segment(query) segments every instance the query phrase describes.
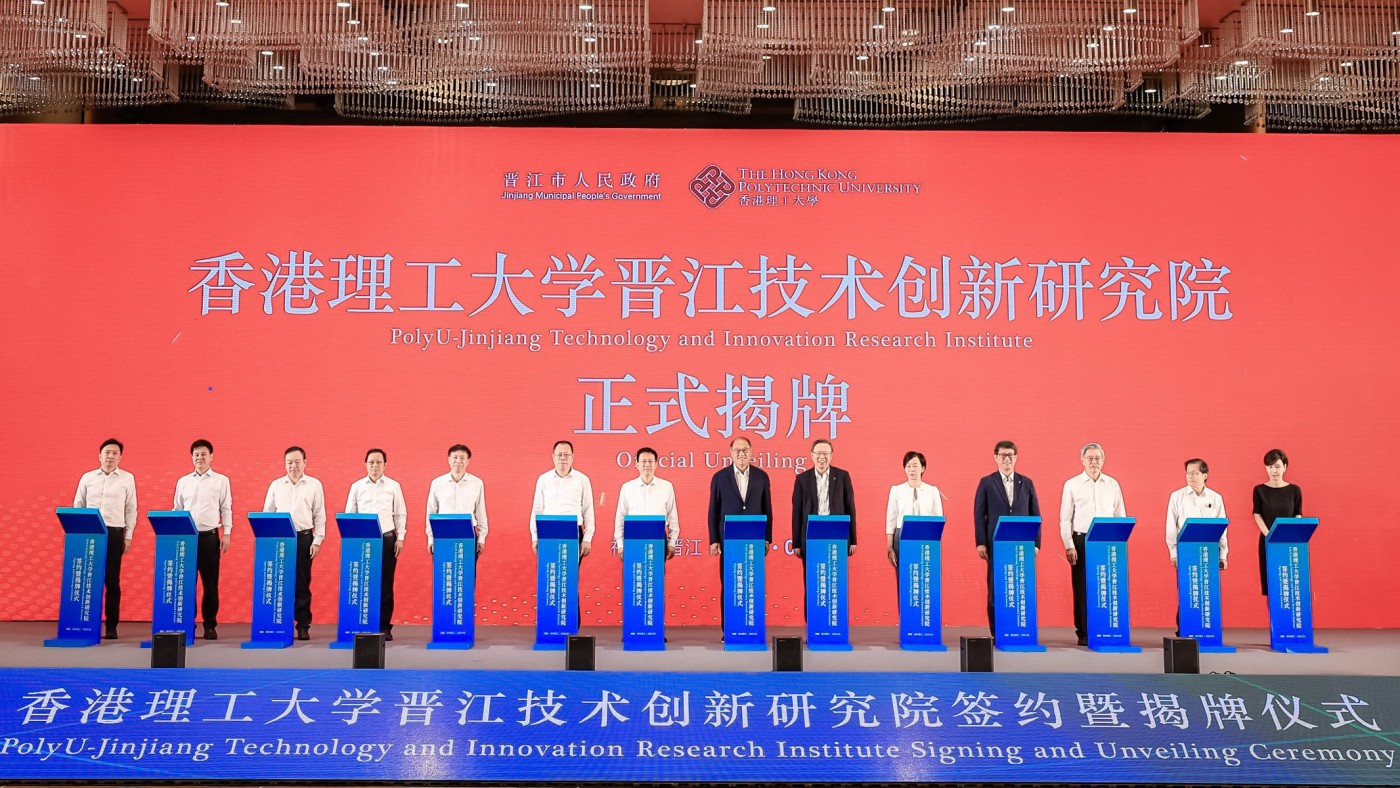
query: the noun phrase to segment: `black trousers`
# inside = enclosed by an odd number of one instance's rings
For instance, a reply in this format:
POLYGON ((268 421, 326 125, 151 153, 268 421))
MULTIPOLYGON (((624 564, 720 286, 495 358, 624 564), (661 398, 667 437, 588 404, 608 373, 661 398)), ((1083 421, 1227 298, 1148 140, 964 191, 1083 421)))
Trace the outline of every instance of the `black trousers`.
POLYGON ((216 528, 198 533, 197 552, 197 572, 202 587, 201 608, 202 622, 205 627, 216 627, 218 622, 219 600, 219 580, 221 556, 220 543, 220 529, 216 528))
POLYGON ((1077 638, 1083 638, 1087 637, 1087 592, 1085 535, 1077 532, 1072 535, 1073 544, 1078 556, 1076 563, 1071 568, 1074 609, 1074 621, 1077 638))
POLYGON ((392 619, 395 602, 394 589, 397 561, 397 556, 395 552, 397 537, 393 531, 382 536, 383 548, 380 597, 381 595, 380 631, 386 633, 392 631, 392 619))
POLYGON ((987 617, 990 633, 995 637, 995 608, 994 581, 995 563, 993 559, 993 543, 986 546, 987 552, 987 558, 984 562, 986 566, 987 606, 987 617))
POLYGON ((311 572, 312 558, 310 551, 314 537, 314 529, 297 532, 296 575, 294 610, 294 619, 296 627, 300 629, 309 627, 312 621, 311 604, 312 600, 311 587, 311 572))
POLYGON ((104 616, 106 628, 115 629, 119 623, 121 594, 120 581, 121 569, 125 546, 126 533, 123 527, 107 527, 107 538, 106 564, 104 580, 104 616))

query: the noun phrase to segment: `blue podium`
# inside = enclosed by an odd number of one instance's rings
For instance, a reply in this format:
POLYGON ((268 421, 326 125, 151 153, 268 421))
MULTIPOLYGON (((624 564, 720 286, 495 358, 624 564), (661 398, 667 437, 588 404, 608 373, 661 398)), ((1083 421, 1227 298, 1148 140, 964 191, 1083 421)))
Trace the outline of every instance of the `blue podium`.
POLYGON ((660 651, 666 649, 664 628, 665 612, 665 592, 666 518, 662 516, 626 516, 623 523, 622 572, 622 641, 624 650, 660 651))
POLYGON ((1113 653, 1139 653, 1142 649, 1131 642, 1129 575, 1127 541, 1135 525, 1135 518, 1094 518, 1085 537, 1085 566, 1087 585, 1087 642, 1090 650, 1113 653))
POLYGON ((436 650, 469 649, 474 646, 475 628, 475 600, 477 541, 472 514, 431 514, 429 518, 433 539, 432 561, 434 574, 432 615, 433 629, 427 648, 436 650))
POLYGON ((250 512, 248 516, 254 538, 253 587, 250 640, 242 642, 241 649, 288 648, 293 643, 295 586, 297 558, 295 528, 288 513, 250 512))
POLYGON ((1036 585, 1035 543, 1041 524, 1039 517, 1022 517, 1006 516, 998 519, 992 538, 994 633, 995 646, 1001 651, 1040 652, 1047 650, 1038 641, 1036 585))
POLYGON ((340 560, 341 565, 337 631, 337 638, 328 645, 334 649, 351 649, 357 634, 380 632, 380 604, 382 577, 383 545, 378 515, 365 513, 341 513, 334 515, 341 538, 340 560))
POLYGON ((813 515, 808 517, 805 541, 807 648, 814 651, 852 651, 849 634, 848 585, 848 558, 850 534, 850 517, 845 515, 813 515))
POLYGON ((768 521, 764 515, 729 515, 725 517, 722 557, 723 637, 725 650, 766 650, 765 569, 768 521))
POLYGON ((564 650, 568 637, 577 633, 579 626, 579 523, 576 515, 544 515, 535 515, 538 564, 537 587, 538 605, 535 650, 564 650))
POLYGON ((1223 643, 1223 627, 1220 611, 1219 541, 1228 526, 1228 520, 1221 518, 1189 518, 1178 535, 1177 570, 1179 605, 1179 636, 1198 640, 1198 651, 1205 653, 1234 653, 1236 649, 1223 643))
POLYGON ((1328 649, 1314 643, 1309 552, 1309 542, 1319 523, 1316 518, 1277 518, 1265 539, 1270 623, 1270 645, 1272 650, 1290 653, 1326 653, 1328 649))
POLYGON ((945 526, 945 518, 940 516, 905 516, 898 534, 900 645, 905 650, 930 651, 947 651, 941 637, 941 540, 945 526))
POLYGON ((55 511, 65 535, 57 637, 43 641, 46 647, 83 647, 96 645, 100 642, 107 545, 107 529, 98 509, 62 507, 55 511))
MULTIPOLYGON (((151 511, 147 516, 155 533, 154 590, 151 633, 185 632, 187 646, 193 644, 196 608, 194 603, 197 569, 198 531, 190 513, 186 511, 151 511)), ((143 641, 141 647, 150 648, 153 641, 143 641)))

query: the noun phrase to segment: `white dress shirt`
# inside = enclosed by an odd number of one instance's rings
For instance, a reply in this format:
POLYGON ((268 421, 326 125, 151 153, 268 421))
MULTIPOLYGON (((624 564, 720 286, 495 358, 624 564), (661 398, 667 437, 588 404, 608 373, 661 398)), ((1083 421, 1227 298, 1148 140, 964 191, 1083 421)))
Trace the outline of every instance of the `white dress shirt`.
POLYGON ((736 484, 741 500, 746 502, 749 478, 749 469, 739 470, 737 466, 734 466, 734 471, 736 484))
MULTIPOLYGON (((575 515, 583 527, 583 541, 590 544, 595 530, 595 519, 592 500, 591 482, 584 474, 574 469, 566 476, 560 476, 552 469, 539 477, 535 488, 532 514, 563 515, 575 515)), ((530 529, 532 544, 538 541, 535 521, 531 516, 530 529)))
POLYGON ((1105 474, 1100 474, 1097 480, 1092 480, 1085 471, 1064 483, 1060 512, 1060 533, 1066 550, 1074 548, 1072 537, 1074 533, 1087 534, 1094 517, 1126 517, 1125 509, 1120 486, 1116 480, 1105 474))
POLYGON ((371 480, 368 476, 357 481, 350 488, 345 509, 346 513, 364 513, 378 515, 381 535, 395 534, 396 541, 402 542, 406 535, 407 514, 405 501, 400 484, 387 476, 381 476, 377 482, 371 480))
POLYGON ((324 541, 326 520, 323 485, 320 481, 305 474, 295 485, 285 476, 273 481, 269 487, 263 508, 264 512, 289 513, 295 529, 299 532, 313 530, 313 545, 318 546, 324 541))
MULTIPOLYGON (((1166 522, 1166 540, 1172 560, 1177 558, 1177 541, 1179 533, 1188 519, 1197 518, 1226 518, 1225 507, 1222 496, 1208 487, 1204 488, 1199 496, 1188 486, 1174 492, 1170 497, 1167 509, 1166 522)), ((1222 561, 1226 560, 1228 553, 1227 535, 1222 533, 1219 543, 1220 557, 1222 561)))
POLYGON ((1015 473, 1010 474, 1001 474, 1008 507, 1014 506, 1014 487, 1015 473))
POLYGON ((889 495, 886 518, 886 534, 892 535, 901 528, 904 516, 943 516, 943 511, 940 492, 936 486, 925 483, 915 488, 906 482, 892 486, 889 495))
POLYGON ((826 473, 819 472, 815 472, 815 483, 817 502, 817 515, 822 516, 830 515, 830 506, 829 502, 830 498, 829 489, 831 473, 829 468, 826 473))
POLYGON ((630 515, 643 515, 666 516, 667 547, 674 549, 677 545, 679 537, 679 524, 673 485, 669 481, 654 477, 650 484, 645 484, 639 476, 625 483, 619 492, 612 547, 621 551, 624 531, 624 519, 630 515))
POLYGON ((471 514, 478 545, 484 546, 488 532, 488 527, 483 480, 469 473, 465 473, 460 480, 454 480, 450 472, 431 481, 426 510, 427 518, 426 529, 428 545, 432 547, 433 541, 431 514, 471 514))
POLYGON ((137 509, 136 488, 133 474, 118 468, 109 474, 99 468, 83 474, 78 484, 73 506, 77 508, 95 508, 99 510, 104 523, 108 528, 125 528, 125 540, 130 541, 133 537, 137 521, 137 509))
POLYGON ((200 532, 216 530, 222 525, 225 535, 230 534, 233 526, 233 510, 230 483, 228 477, 209 469, 202 475, 193 471, 177 480, 172 508, 177 511, 188 511, 200 532))

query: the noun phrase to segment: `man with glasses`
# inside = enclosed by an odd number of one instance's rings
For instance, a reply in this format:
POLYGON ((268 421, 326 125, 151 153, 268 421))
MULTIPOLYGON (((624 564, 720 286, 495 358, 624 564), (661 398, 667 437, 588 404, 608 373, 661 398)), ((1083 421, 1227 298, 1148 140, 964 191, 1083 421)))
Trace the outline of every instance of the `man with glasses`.
POLYGON ((392 620, 395 603, 394 585, 398 558, 403 548, 407 524, 406 504, 400 484, 384 474, 388 456, 383 449, 371 448, 365 455, 367 476, 356 481, 350 488, 345 509, 347 513, 373 514, 377 516, 382 540, 381 586, 380 593, 380 629, 386 641, 393 641, 392 620))
POLYGON ((857 545, 856 511, 851 477, 847 471, 831 465, 833 450, 831 440, 819 439, 812 444, 813 467, 795 478, 792 506, 792 544, 794 552, 803 563, 804 611, 806 599, 806 538, 808 518, 814 515, 847 515, 850 519, 848 555, 854 555, 857 545))
MULTIPOLYGON (((765 547, 772 542, 772 506, 770 481, 765 471, 752 464, 752 443, 745 436, 735 436, 730 443, 731 466, 720 469, 712 476, 707 514, 710 550, 710 555, 721 556, 720 568, 722 585, 726 567, 722 558, 725 518, 730 515, 761 515, 766 519, 765 547)), ((720 610, 722 627, 725 606, 721 603, 720 610)))
POLYGON ((634 455, 639 477, 625 483, 619 491, 612 548, 617 557, 622 558, 625 517, 630 516, 647 515, 664 516, 666 521, 666 560, 673 558, 677 551, 679 536, 679 525, 673 485, 668 481, 655 476, 659 458, 655 449, 643 447, 634 455))
POLYGON ((554 469, 540 476, 536 483, 530 526, 532 549, 538 554, 538 535, 533 515, 572 515, 579 519, 580 558, 589 555, 595 527, 595 518, 592 500, 591 482, 588 477, 573 468, 574 448, 570 441, 562 440, 554 443, 553 454, 554 469))
MULTIPOLYGON (((1003 439, 994 446, 994 454, 997 470, 980 480, 974 499, 974 513, 973 522, 978 556, 986 562, 987 580, 987 609, 989 628, 995 635, 993 583, 994 564, 991 553, 995 528, 1000 518, 1010 516, 1040 517, 1040 509, 1036 492, 1032 480, 1014 471, 1018 453, 1016 443, 1003 439)), ((1036 549, 1040 547, 1040 534, 1037 530, 1036 549)))
POLYGON ((1081 447, 1081 461, 1084 471, 1064 483, 1060 513, 1060 532, 1067 560, 1071 567, 1075 626, 1078 646, 1087 646, 1087 612, 1086 571, 1083 557, 1086 535, 1094 519, 1098 517, 1125 517, 1126 513, 1121 489, 1117 481, 1101 472, 1106 454, 1100 444, 1090 443, 1081 447))
MULTIPOLYGON (((1179 534, 1188 519, 1199 518, 1227 518, 1222 495, 1206 486, 1208 475, 1208 465, 1204 459, 1194 458, 1186 461, 1185 466, 1187 486, 1176 491, 1170 496, 1167 509, 1165 535, 1172 565, 1176 568, 1178 552, 1177 543, 1179 534)), ((1227 568, 1228 544, 1227 535, 1223 531, 1219 543, 1219 563, 1221 571, 1227 568)), ((1178 637, 1180 615, 1178 609, 1178 637)))
POLYGON ((326 520, 323 485, 319 480, 305 474, 307 459, 305 450, 299 446, 291 446, 284 451, 285 476, 273 481, 269 486, 262 511, 289 514, 296 533, 296 548, 297 552, 294 609, 294 617, 297 641, 310 640, 309 629, 312 619, 311 567, 324 539, 326 520))

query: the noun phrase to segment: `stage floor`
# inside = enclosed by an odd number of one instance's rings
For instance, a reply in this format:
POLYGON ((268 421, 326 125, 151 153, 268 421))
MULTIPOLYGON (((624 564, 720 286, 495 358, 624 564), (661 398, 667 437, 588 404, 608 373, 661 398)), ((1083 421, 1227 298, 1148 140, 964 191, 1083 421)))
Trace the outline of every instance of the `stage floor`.
MULTIPOLYGON (((1276 675, 1363 675, 1400 676, 1400 630, 1321 630, 1315 640, 1331 652, 1314 655, 1275 653, 1268 648, 1268 631, 1242 629, 1226 631, 1225 642, 1238 648, 1235 654, 1201 654, 1201 672, 1276 675)), ((564 667, 562 651, 534 651, 532 627, 480 627, 474 649, 459 651, 427 650, 428 626, 395 625, 395 641, 385 645, 387 669, 555 670, 564 667)), ((669 644, 665 652, 623 651, 619 627, 587 627, 580 633, 596 637, 598 671, 757 672, 772 670, 772 652, 724 651, 717 627, 677 627, 668 632, 669 644)), ((121 639, 86 648, 46 648, 41 644, 57 632, 54 622, 0 622, 0 667, 148 667, 151 653, 139 644, 149 638, 149 623, 131 622, 121 626, 121 639)), ((995 653, 995 669, 1000 672, 1049 673, 1161 673, 1163 669, 1162 638, 1172 633, 1166 629, 1137 629, 1134 642, 1144 648, 1140 654, 1097 653, 1075 645, 1072 629, 1042 629, 1043 653, 995 653)), ((804 652, 804 669, 817 672, 955 672, 959 670, 958 636, 983 637, 984 628, 949 628, 944 631, 948 652, 916 652, 899 649, 897 631, 891 627, 860 627, 852 632, 853 652, 804 652)), ((327 647, 335 632, 330 624, 312 626, 312 640, 285 649, 243 650, 239 644, 248 637, 248 624, 220 625, 220 641, 197 640, 187 651, 187 668, 288 668, 315 669, 351 667, 351 652, 327 647)), ((769 636, 802 636, 800 628, 774 627, 769 636)))

